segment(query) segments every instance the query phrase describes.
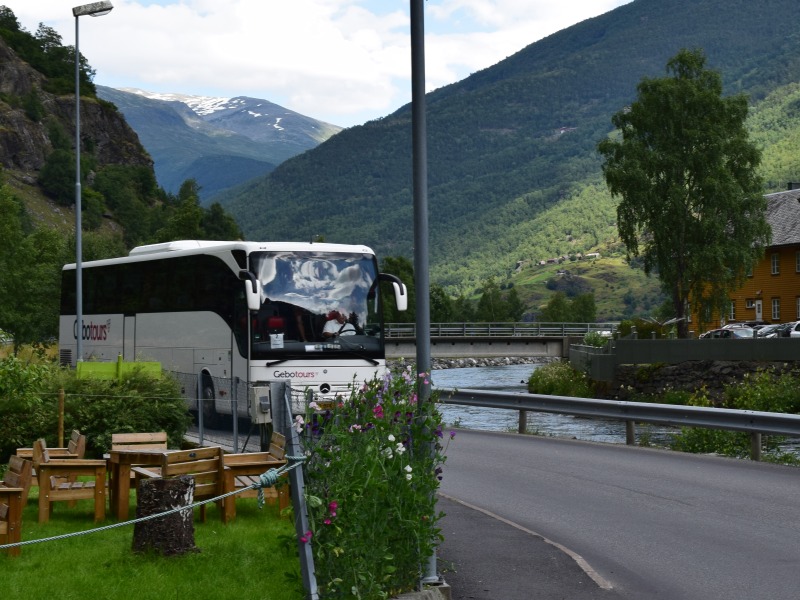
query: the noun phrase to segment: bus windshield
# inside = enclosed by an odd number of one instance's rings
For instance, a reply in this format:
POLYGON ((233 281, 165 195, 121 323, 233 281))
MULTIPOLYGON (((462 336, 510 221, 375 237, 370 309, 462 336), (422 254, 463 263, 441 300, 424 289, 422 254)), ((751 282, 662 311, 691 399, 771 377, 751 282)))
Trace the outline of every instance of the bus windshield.
POLYGON ((277 252, 255 252, 250 255, 250 269, 260 283, 261 308, 251 316, 251 357, 256 358, 291 358, 295 355, 313 354, 322 357, 331 353, 357 354, 367 358, 381 357, 383 344, 378 301, 377 267, 374 255, 358 253, 335 253, 299 251, 281 251, 277 252))

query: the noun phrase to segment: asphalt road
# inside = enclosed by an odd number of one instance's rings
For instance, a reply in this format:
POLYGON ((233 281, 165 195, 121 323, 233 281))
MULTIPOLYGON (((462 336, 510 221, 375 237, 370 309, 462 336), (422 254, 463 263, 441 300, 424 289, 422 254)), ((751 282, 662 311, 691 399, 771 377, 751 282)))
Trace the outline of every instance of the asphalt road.
MULTIPOLYGON (((473 505, 566 547, 613 586, 614 596, 631 599, 714 599, 739 600, 800 598, 800 469, 796 468, 658 450, 501 433, 462 431, 449 443, 441 492, 449 497, 473 505)), ((509 542, 508 562, 515 561, 519 548, 509 542)))

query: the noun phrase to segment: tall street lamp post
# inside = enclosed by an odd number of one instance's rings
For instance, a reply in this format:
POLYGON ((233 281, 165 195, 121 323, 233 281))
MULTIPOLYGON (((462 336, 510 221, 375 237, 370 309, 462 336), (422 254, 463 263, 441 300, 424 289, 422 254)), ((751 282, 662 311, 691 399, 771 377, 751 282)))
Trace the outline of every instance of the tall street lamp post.
POLYGON ((75 18, 75 99, 76 103, 75 118, 75 144, 76 166, 75 201, 76 240, 76 346, 77 361, 83 361, 83 321, 82 298, 82 223, 81 172, 80 162, 81 146, 80 121, 80 62, 79 39, 79 17, 87 15, 94 17, 106 15, 112 10, 113 6, 110 1, 105 0, 75 7, 71 10, 75 18))

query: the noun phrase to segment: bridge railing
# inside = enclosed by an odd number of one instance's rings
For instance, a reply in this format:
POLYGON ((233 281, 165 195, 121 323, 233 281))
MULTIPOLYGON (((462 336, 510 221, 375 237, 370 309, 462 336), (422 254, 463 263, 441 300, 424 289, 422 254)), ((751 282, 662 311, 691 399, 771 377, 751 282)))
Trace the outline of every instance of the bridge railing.
MULTIPOLYGON (((583 336, 590 332, 595 332, 611 338, 620 324, 616 322, 602 323, 548 323, 510 322, 506 323, 486 322, 463 322, 459 323, 431 323, 431 337, 490 337, 494 338, 511 337, 535 337, 552 336, 556 337, 575 336, 583 336)), ((417 338, 417 329, 415 323, 386 323, 386 338, 417 338)))
POLYGON ((761 460, 761 434, 800 437, 800 415, 706 407, 606 400, 470 389, 439 389, 439 402, 447 404, 518 410, 520 414, 519 432, 524 433, 526 429, 526 415, 527 411, 574 415, 586 418, 617 419, 626 422, 626 444, 635 445, 635 433, 634 424, 638 422, 664 425, 698 427, 746 432, 751 435, 751 460, 761 460))

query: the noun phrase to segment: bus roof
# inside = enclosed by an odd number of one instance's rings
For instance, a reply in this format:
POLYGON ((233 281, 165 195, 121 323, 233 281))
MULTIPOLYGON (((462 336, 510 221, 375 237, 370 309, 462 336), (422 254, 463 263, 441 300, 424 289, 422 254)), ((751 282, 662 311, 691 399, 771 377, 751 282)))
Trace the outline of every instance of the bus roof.
MULTIPOLYGON (((92 261, 84 264, 84 266, 96 266, 112 264, 119 262, 131 262, 175 255, 190 255, 212 253, 223 251, 243 250, 247 253, 259 251, 316 251, 336 253, 353 253, 374 254, 372 249, 364 245, 355 245, 324 243, 294 242, 265 242, 231 241, 180 240, 176 241, 139 246, 132 249, 128 256, 92 261)), ((75 263, 64 265, 64 269, 76 269, 75 263)))

